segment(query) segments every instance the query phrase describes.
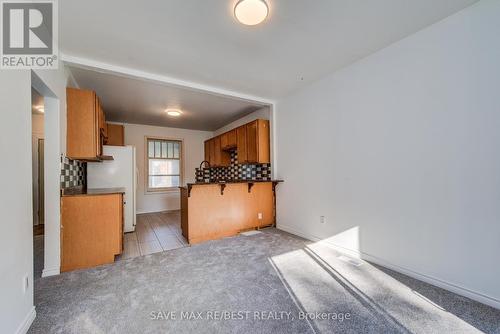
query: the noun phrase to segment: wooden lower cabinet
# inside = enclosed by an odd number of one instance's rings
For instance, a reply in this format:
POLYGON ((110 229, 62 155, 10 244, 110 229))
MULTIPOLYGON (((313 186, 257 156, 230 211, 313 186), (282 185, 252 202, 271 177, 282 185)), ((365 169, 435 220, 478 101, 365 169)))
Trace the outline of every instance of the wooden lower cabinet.
POLYGON ((274 195, 272 182, 260 182, 252 184, 250 190, 248 183, 227 183, 221 195, 221 186, 217 184, 207 184, 193 185, 189 192, 187 188, 181 188, 181 223, 182 233, 191 245, 209 240, 213 240, 238 234, 239 232, 272 225, 275 221, 274 208, 274 195), (262 220, 258 218, 261 213, 262 220))
POLYGON ((61 197, 61 272, 92 267, 114 262, 115 255, 121 254, 123 250, 123 194, 107 194, 103 195, 85 195, 65 196, 61 197))

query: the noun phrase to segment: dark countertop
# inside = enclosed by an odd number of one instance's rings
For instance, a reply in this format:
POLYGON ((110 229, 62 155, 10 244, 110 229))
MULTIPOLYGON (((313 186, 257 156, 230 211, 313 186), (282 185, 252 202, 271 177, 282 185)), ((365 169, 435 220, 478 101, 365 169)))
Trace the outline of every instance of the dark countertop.
POLYGON ((61 196, 75 196, 84 195, 91 196, 98 195, 119 194, 123 194, 127 191, 126 190, 125 188, 85 188, 77 187, 73 188, 61 189, 61 196))
POLYGON ((178 188, 184 188, 201 185, 201 186, 206 185, 219 185, 223 184, 225 185, 229 184, 250 183, 276 183, 285 182, 282 180, 234 180, 232 181, 224 181, 205 183, 206 182, 192 183, 187 183, 186 186, 181 186, 178 188))

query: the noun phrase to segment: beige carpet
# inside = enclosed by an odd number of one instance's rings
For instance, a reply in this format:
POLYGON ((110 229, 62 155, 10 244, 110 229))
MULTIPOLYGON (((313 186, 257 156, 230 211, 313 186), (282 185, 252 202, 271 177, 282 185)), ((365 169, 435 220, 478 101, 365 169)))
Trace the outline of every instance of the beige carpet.
POLYGON ((500 311, 429 285, 365 262, 358 266, 340 257, 338 253, 320 243, 307 243, 302 239, 274 229, 269 229, 251 236, 240 236, 121 261, 114 264, 37 280, 35 285, 35 300, 37 316, 29 333, 287 333, 500 333, 500 311), (311 315, 309 319, 300 319, 303 314, 311 315))

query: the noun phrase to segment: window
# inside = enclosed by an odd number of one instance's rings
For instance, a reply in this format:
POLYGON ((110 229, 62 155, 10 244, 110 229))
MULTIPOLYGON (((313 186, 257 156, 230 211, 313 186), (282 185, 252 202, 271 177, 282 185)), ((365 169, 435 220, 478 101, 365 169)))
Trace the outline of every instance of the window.
POLYGON ((181 159, 182 155, 182 142, 178 140, 168 140, 152 138, 147 138, 147 191, 158 191, 167 190, 170 188, 178 187, 182 182, 181 175, 182 163, 181 159))

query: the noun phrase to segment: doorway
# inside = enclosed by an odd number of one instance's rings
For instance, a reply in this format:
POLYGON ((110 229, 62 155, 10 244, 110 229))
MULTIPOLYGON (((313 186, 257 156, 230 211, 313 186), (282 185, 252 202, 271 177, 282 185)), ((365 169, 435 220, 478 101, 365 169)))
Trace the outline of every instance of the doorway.
POLYGON ((45 119, 44 115, 45 111, 44 102, 44 98, 37 90, 32 87, 31 90, 32 101, 31 99, 32 111, 32 185, 33 207, 33 243, 34 279, 40 278, 44 267, 44 249, 45 215, 45 184, 44 180, 45 170, 44 166, 45 162, 45 140, 44 135, 45 119))

